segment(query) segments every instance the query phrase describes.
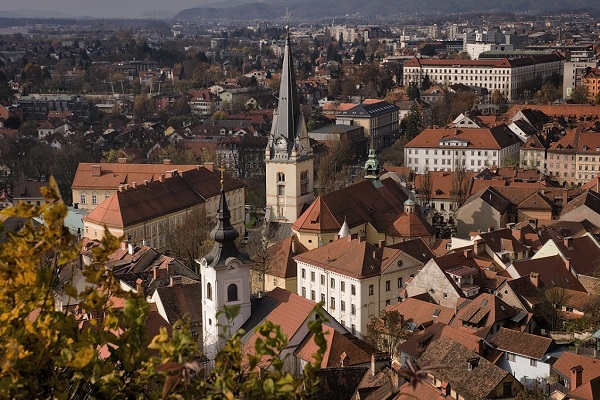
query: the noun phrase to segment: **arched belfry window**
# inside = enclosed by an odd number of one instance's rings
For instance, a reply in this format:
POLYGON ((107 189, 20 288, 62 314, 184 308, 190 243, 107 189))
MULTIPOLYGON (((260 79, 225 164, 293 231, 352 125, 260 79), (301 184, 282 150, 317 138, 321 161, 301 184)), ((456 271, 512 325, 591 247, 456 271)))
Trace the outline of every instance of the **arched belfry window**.
POLYGON ((208 284, 207 282, 206 293, 206 298, 210 300, 212 300, 212 286, 210 282, 208 284))
POLYGON ((227 288, 227 300, 228 302, 237 301, 238 299, 238 286, 235 284, 229 284, 227 288))
POLYGON ((281 172, 278 172, 277 175, 277 181, 280 182, 285 182, 285 173, 281 172))

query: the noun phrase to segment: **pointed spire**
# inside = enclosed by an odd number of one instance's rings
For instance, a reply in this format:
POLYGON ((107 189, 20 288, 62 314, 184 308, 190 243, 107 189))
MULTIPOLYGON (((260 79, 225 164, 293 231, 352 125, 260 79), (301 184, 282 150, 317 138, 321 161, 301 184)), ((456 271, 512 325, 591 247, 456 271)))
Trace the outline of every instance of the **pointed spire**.
POLYGON ((221 185, 219 205, 217 216, 217 222, 215 227, 210 233, 210 237, 215 243, 210 251, 205 257, 208 266, 214 267, 225 266, 227 259, 234 257, 245 263, 250 261, 249 257, 245 253, 241 253, 236 246, 235 241, 239 235, 238 231, 234 228, 230 221, 231 215, 229 210, 225 193, 223 186, 224 179, 223 178, 224 169, 220 167, 221 175, 221 185))
POLYGON ((277 113, 274 117, 271 133, 274 140, 283 135, 287 140, 289 151, 300 134, 304 121, 301 112, 294 68, 291 51, 291 44, 289 27, 287 27, 286 43, 285 45, 282 72, 278 101, 277 113))
POLYGON ((344 219, 344 222, 340 229, 338 233, 338 236, 340 239, 348 236, 351 235, 351 232, 346 220, 346 216, 344 219))
POLYGON ((364 167, 365 173, 365 179, 372 180, 378 180, 380 172, 380 165, 375 152, 374 145, 373 137, 371 134, 371 140, 370 147, 367 160, 364 167))

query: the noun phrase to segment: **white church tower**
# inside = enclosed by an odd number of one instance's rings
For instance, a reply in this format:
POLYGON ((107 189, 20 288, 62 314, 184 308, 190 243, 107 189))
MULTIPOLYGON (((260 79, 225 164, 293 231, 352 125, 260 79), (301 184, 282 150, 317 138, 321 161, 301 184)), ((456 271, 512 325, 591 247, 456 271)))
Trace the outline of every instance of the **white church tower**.
POLYGON ((265 153, 266 167, 266 219, 271 222, 294 223, 303 210, 304 206, 314 201, 314 177, 313 156, 309 141, 305 120, 301 112, 293 62, 291 54, 290 34, 288 29, 284 53, 282 74, 280 86, 278 106, 273 118, 273 124, 265 153))
POLYGON ((236 332, 251 315, 250 289, 250 271, 253 264, 247 254, 239 251, 235 244, 235 239, 240 235, 230 222, 230 213, 223 188, 223 168, 221 174, 221 186, 220 201, 215 228, 211 231, 210 236, 214 243, 213 247, 205 257, 197 261, 200 265, 200 272, 202 285, 203 338, 205 354, 209 359, 213 359, 217 351, 226 341, 219 337, 228 330, 230 335, 236 332), (223 312, 225 306, 239 306, 239 311, 237 315, 232 321, 228 320, 223 312))

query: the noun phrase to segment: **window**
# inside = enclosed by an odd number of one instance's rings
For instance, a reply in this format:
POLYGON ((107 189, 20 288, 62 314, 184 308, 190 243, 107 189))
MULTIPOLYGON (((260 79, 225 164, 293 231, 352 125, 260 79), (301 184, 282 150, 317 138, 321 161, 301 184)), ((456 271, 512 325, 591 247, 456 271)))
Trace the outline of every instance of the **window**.
POLYGON ((351 304, 351 313, 352 315, 356 315, 356 308, 355 304, 351 304))
POLYGON ((392 303, 391 302, 389 299, 385 301, 386 306, 388 306, 392 303))
POLYGON ((321 285, 325 285, 325 275, 321 275, 320 277, 320 281, 321 285))
POLYGON ((537 361, 534 359, 530 359, 530 366, 535 367, 537 366, 537 361))
POLYGON ((284 196, 285 194, 285 186, 281 185, 279 185, 278 188, 278 195, 280 196, 284 196))
POLYGON ((391 290, 391 287, 390 280, 387 280, 385 283, 386 292, 391 290))
POLYGON ((356 328, 355 324, 352 324, 351 327, 351 331, 353 335, 356 334, 356 328))
POLYGON ((330 299, 330 308, 331 310, 335 310, 335 299, 336 298, 332 297, 330 299))
POLYGON ((506 353, 507 360, 510 362, 515 362, 516 358, 515 354, 510 353, 506 353))
POLYGON ((340 283, 340 288, 341 292, 345 292, 345 283, 346 282, 342 281, 340 283))
POLYGON ((311 281, 314 282, 315 282, 315 272, 313 271, 311 271, 311 281))
POLYGON ((345 312, 345 301, 342 300, 340 304, 340 308, 342 312, 345 312))
POLYGON ((404 278, 400 277, 398 279, 398 288, 402 288, 403 284, 403 279, 404 278))
POLYGON ((95 204, 93 205, 97 204, 97 198, 96 194, 92 194, 91 197, 92 204, 95 204))
POLYGON ((211 283, 207 283, 207 290, 206 297, 208 300, 212 300, 212 287, 211 283))
POLYGON ((351 295, 356 295, 355 285, 353 283, 351 286, 351 295))
POLYGON ((85 194, 81 194, 80 197, 80 203, 82 204, 86 204, 86 198, 85 194))
POLYGON ((236 284, 229 284, 227 288, 227 301, 229 302, 238 300, 238 288, 236 284))
POLYGON ((302 297, 306 298, 306 288, 304 287, 303 286, 301 290, 302 292, 302 297))
POLYGON ((313 290, 311 290, 311 300, 314 301, 315 301, 315 291, 313 290))
POLYGON ((369 291, 369 296, 375 295, 374 294, 374 288, 373 284, 370 284, 368 289, 369 291))
POLYGON ((325 298, 325 294, 321 294, 321 302, 325 304, 326 299, 325 298))
POLYGON ((335 280, 336 279, 332 278, 330 280, 330 287, 333 289, 335 289, 335 280))
POLYGON ((304 268, 302 268, 301 273, 302 278, 306 278, 306 272, 304 268))

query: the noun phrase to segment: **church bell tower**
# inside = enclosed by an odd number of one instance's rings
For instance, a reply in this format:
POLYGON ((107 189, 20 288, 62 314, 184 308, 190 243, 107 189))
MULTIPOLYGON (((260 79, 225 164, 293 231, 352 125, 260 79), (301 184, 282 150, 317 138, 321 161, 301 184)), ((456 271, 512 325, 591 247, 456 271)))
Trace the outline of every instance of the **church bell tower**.
POLYGON ((314 174, 313 157, 304 117, 301 112, 292 56, 289 30, 286 26, 287 31, 286 42, 284 52, 283 65, 277 109, 274 114, 272 127, 265 153, 266 169, 266 219, 271 222, 294 223, 306 205, 314 201, 314 174))

